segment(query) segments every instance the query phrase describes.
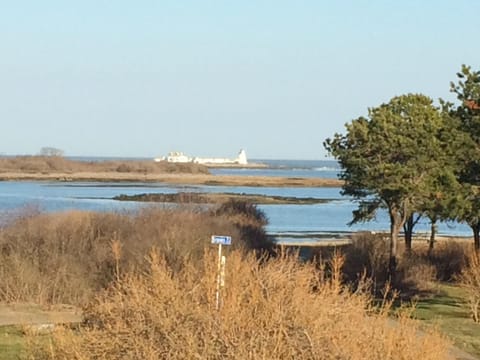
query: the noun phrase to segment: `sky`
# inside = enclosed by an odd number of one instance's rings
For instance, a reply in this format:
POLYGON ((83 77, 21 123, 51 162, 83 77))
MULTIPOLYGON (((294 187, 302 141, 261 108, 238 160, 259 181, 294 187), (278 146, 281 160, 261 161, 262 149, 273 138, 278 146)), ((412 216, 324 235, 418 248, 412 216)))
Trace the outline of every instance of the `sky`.
POLYGON ((261 0, 185 1, 64 0, 0 1, 0 155, 35 154, 46 146, 62 149, 67 156, 158 157, 173 151, 182 151, 192 156, 214 157, 233 157, 244 148, 251 159, 325 159, 324 140, 337 132, 344 133, 344 124, 367 113, 368 108, 380 105, 395 96, 408 93, 422 93, 436 100, 440 98, 453 100, 448 87, 464 63, 480 71, 479 21, 480 4, 479 0, 395 1, 384 0, 304 1, 261 0))

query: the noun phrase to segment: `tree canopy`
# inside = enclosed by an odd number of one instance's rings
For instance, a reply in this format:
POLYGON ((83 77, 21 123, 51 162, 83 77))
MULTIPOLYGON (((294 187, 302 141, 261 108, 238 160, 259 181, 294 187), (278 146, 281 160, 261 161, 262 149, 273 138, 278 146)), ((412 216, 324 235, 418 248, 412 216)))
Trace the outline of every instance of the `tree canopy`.
POLYGON ((391 221, 390 266, 392 274, 395 268, 397 252, 397 241, 400 230, 408 217, 417 209, 423 198, 418 194, 424 194, 431 186, 432 180, 431 176, 440 168, 444 168, 445 138, 448 133, 445 120, 430 98, 421 94, 408 94, 392 98, 388 103, 369 109, 368 117, 360 117, 346 124, 346 134, 337 134, 332 138, 327 139, 324 144, 326 148, 339 162, 342 169, 340 176, 344 181, 343 194, 352 196, 359 201, 359 207, 354 213, 353 221, 368 220, 375 216, 376 210, 382 207, 387 209, 391 221))
POLYGON ((453 104, 445 104, 449 114, 457 123, 458 128, 464 135, 464 139, 460 153, 464 155, 459 158, 457 154, 457 161, 461 166, 458 177, 461 184, 461 189, 459 192, 459 200, 457 204, 457 220, 464 221, 473 229, 475 249, 480 250, 480 71, 473 71, 470 66, 463 65, 461 70, 457 75, 457 83, 451 82, 451 92, 455 93, 459 102, 456 106, 453 104))
MULTIPOLYGON (((386 209, 390 217, 390 268, 393 275, 396 261, 398 233, 405 224, 406 235, 411 235, 418 216, 424 216, 430 219, 432 226, 431 246, 433 246, 436 221, 454 219, 468 223, 473 230, 475 247, 480 250, 480 71, 473 71, 470 67, 463 65, 456 83, 452 82, 450 90, 457 95, 458 105, 440 100, 442 109, 435 107, 431 99, 423 94, 410 94, 394 97, 388 103, 369 109, 368 116, 355 119, 346 124, 346 134, 336 134, 324 142, 327 151, 338 160, 342 169, 340 177, 344 182, 342 194, 352 196, 358 203, 358 208, 354 211, 352 222, 371 220, 380 208, 386 209)), ((407 250, 410 244, 406 240, 407 250)))

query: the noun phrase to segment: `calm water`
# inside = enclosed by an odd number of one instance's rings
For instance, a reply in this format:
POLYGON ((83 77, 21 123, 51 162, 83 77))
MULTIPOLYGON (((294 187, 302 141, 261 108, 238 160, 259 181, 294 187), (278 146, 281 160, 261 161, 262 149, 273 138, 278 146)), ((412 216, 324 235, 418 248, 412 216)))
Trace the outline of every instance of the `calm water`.
MULTIPOLYGON (((12 212, 27 206, 34 206, 47 211, 60 211, 74 209, 101 211, 118 211, 135 209, 142 206, 151 206, 151 204, 135 202, 121 202, 110 199, 115 196, 122 194, 132 195, 142 193, 173 193, 181 191, 216 192, 225 192, 303 197, 333 200, 325 204, 303 205, 262 205, 258 207, 266 213, 269 220, 267 231, 273 235, 284 236, 305 236, 316 238, 326 233, 338 233, 362 230, 388 231, 389 227, 388 219, 385 213, 380 213, 376 221, 356 225, 352 227, 347 226, 355 205, 352 201, 341 196, 339 188, 303 188, 200 186, 182 186, 159 183, 146 185, 142 183, 88 183, 26 182, 0 182, 0 215, 12 212)), ((300 177, 336 177, 339 169, 334 161, 307 161, 253 160, 257 162, 263 162, 272 167, 264 169, 213 169, 212 173, 219 174, 300 177)), ((461 224, 439 224, 439 234, 467 236, 471 235, 470 227, 461 224)), ((416 228, 418 233, 427 233, 430 227, 425 220, 416 228)))
POLYGON ((310 178, 314 177, 327 178, 337 178, 337 176, 339 169, 337 162, 330 160, 272 160, 252 159, 251 163, 258 163, 268 165, 268 168, 251 169, 247 168, 240 169, 236 168, 226 168, 210 169, 213 174, 225 175, 266 176, 310 178))

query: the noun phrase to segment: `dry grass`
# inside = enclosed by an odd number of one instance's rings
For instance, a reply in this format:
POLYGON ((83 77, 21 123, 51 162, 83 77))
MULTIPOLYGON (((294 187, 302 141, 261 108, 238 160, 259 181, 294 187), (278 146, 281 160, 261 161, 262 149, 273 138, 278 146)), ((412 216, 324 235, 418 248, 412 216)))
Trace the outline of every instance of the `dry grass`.
MULTIPOLYGON (((401 247, 396 276, 392 285, 402 292, 402 296, 407 298, 413 295, 427 294, 436 291, 438 281, 454 281, 465 267, 470 244, 465 241, 448 240, 437 243, 432 253, 428 251, 428 242, 415 242, 412 251, 406 253, 401 247)), ((347 281, 355 283, 365 275, 373 281, 373 292, 377 295, 387 282, 391 281, 388 276, 388 267, 389 257, 388 238, 382 234, 358 233, 352 237, 352 243, 343 247, 346 259, 344 270, 347 281)), ((320 257, 327 258, 331 256, 327 251, 320 251, 320 257)))
POLYGON ((33 302, 39 304, 53 304, 57 303, 82 304, 92 298, 93 294, 120 276, 119 271, 127 271, 144 266, 144 256, 153 245, 165 255, 167 262, 172 269, 179 270, 187 260, 195 262, 202 258, 204 246, 209 243, 211 234, 227 234, 232 236, 236 247, 249 247, 257 242, 265 243, 265 234, 261 224, 253 219, 240 221, 237 215, 218 212, 214 214, 197 208, 184 208, 170 209, 153 207, 132 213, 100 213, 73 211, 55 214, 45 214, 36 212, 24 214, 0 229, 0 302, 33 302), (245 229, 257 229, 250 232, 245 229))
POLYGON ((479 254, 472 250, 469 260, 468 264, 463 270, 458 278, 459 281, 462 288, 464 288, 467 294, 467 299, 470 309, 471 315, 473 319, 476 323, 480 323, 480 258, 479 254))
POLYGON ((207 167, 197 164, 190 163, 186 164, 181 164, 164 162, 144 161, 105 161, 91 162, 70 160, 60 156, 19 156, 17 157, 8 157, 4 158, 0 157, 0 173, 19 173, 32 174, 39 173, 43 174, 70 173, 135 173, 143 174, 174 173, 208 173, 207 167))
POLYGON ((254 205, 232 202, 211 211, 200 208, 151 208, 132 213, 109 213, 69 212, 57 214, 28 213, 14 219, 0 229, 0 297, 2 301, 19 302, 84 304, 85 321, 79 329, 60 329, 52 335, 52 342, 32 336, 30 347, 30 359, 332 359, 447 359, 449 343, 435 331, 419 332, 417 323, 410 319, 411 311, 399 311, 397 321, 390 320, 392 302, 385 300, 382 306, 373 305, 371 294, 361 279, 356 279, 355 292, 343 284, 343 267, 360 268, 363 261, 368 260, 368 270, 378 278, 383 264, 381 243, 369 244, 367 237, 358 243, 356 263, 335 254, 328 263, 298 261, 298 254, 261 257, 244 249, 266 248, 263 227, 266 218, 254 205), (217 263, 216 249, 209 244, 211 234, 230 234, 236 244, 227 250, 226 285, 222 292, 220 311, 216 310, 215 296, 217 263))
POLYGON ((459 273, 463 270, 467 263, 468 254, 471 250, 472 242, 463 240, 458 241, 453 239, 449 239, 438 243, 437 243, 432 253, 428 254, 425 243, 416 251, 422 254, 423 257, 426 258, 435 266, 438 280, 443 281, 453 281, 459 273))
POLYGON ((419 333, 417 323, 408 318, 408 313, 400 314, 397 323, 389 320, 387 314, 390 310, 388 301, 380 310, 372 306, 370 296, 361 291, 354 293, 340 283, 342 258, 334 258, 333 275, 328 279, 312 264, 300 264, 296 257, 284 256, 265 263, 236 250, 228 254, 226 281, 220 311, 215 310, 216 251, 207 249, 200 264, 187 261, 179 272, 170 267, 164 253, 153 249, 147 259, 149 267, 146 271, 128 273, 97 297, 85 310, 86 320, 84 326, 78 330, 63 329, 55 332, 51 343, 31 347, 31 357, 38 359, 280 359, 448 359, 448 342, 436 332, 419 333))

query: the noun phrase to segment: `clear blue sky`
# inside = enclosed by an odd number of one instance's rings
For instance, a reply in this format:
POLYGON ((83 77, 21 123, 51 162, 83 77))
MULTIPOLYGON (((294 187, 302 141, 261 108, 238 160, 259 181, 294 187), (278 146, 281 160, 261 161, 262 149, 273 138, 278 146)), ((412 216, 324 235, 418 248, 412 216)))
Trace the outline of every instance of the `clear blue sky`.
POLYGON ((43 145, 64 149, 66 155, 137 156, 155 157, 173 150, 183 151, 195 156, 234 156, 240 148, 246 149, 249 158, 323 159, 325 154, 322 144, 324 139, 344 130, 344 124, 394 96, 410 92, 421 92, 433 98, 450 98, 449 85, 463 62, 480 70, 480 0, 400 1, 359 0, 341 1, 265 1, 259 0, 225 1, 142 1, 100 0, 64 1, 4 1, 0 0, 0 154, 36 154, 43 145))

